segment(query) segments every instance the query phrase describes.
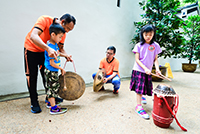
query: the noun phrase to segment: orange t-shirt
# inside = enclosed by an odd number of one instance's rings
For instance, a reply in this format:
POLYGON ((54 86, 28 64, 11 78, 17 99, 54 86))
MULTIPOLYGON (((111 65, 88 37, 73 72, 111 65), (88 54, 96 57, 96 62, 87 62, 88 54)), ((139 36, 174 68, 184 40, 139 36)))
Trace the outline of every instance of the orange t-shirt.
MULTIPOLYGON (((41 48, 36 45, 31 41, 33 40, 30 40, 30 36, 34 28, 37 28, 41 30, 42 31, 42 35, 41 33, 40 37, 45 44, 46 44, 49 39, 50 39, 49 28, 52 23, 53 23, 53 19, 55 18, 48 16, 44 15, 40 17, 39 17, 33 28, 31 30, 27 35, 25 39, 24 47, 28 50, 34 52, 44 52, 44 49, 41 48)), ((63 44, 64 44, 65 38, 66 38, 66 34, 63 35, 65 36, 63 36, 61 41, 59 42, 63 44)))
POLYGON ((100 67, 100 69, 104 68, 106 71, 106 75, 111 75, 114 73, 112 72, 117 72, 117 73, 120 78, 119 71, 119 62, 115 57, 109 64, 108 61, 105 59, 107 58, 103 58, 100 63, 99 69, 100 67))

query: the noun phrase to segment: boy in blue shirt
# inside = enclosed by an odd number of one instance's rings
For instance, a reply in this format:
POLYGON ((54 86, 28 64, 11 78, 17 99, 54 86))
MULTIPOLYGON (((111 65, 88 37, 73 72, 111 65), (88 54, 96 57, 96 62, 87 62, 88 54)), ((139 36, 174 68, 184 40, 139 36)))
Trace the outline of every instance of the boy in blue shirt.
POLYGON ((53 23, 49 28, 49 32, 51 36, 50 40, 47 43, 47 45, 53 49, 58 53, 57 60, 53 57, 49 57, 48 53, 49 52, 45 51, 45 63, 44 61, 45 68, 44 72, 45 74, 47 91, 47 95, 48 101, 45 103, 47 103, 47 107, 50 108, 50 114, 59 114, 63 113, 67 111, 67 108, 62 108, 57 106, 56 103, 55 98, 59 97, 58 96, 58 90, 60 86, 60 85, 58 82, 59 78, 58 75, 58 71, 61 70, 61 74, 63 75, 66 73, 64 69, 60 67, 60 56, 65 57, 69 60, 72 61, 71 56, 69 55, 64 54, 59 51, 58 43, 60 42, 62 38, 65 33, 65 31, 63 27, 59 24, 54 22, 53 23))

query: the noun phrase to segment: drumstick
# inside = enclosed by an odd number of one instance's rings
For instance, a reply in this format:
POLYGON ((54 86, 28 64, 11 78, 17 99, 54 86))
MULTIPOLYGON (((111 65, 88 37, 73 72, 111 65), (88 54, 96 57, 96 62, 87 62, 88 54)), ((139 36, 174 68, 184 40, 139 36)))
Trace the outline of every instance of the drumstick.
POLYGON ((158 75, 156 74, 151 73, 151 75, 158 77, 158 78, 165 79, 169 81, 172 81, 166 77, 168 78, 161 74, 161 76, 158 75), (162 76, 162 77, 161 77, 162 76))
POLYGON ((172 80, 161 74, 161 76, 168 80, 168 81, 172 81, 172 80))
POLYGON ((66 88, 65 75, 63 76, 64 84, 64 90, 68 89, 66 88))
POLYGON ((152 73, 150 74, 159 78, 164 79, 164 78, 158 75, 152 73))
MULTIPOLYGON (((66 87, 65 79, 65 75, 63 75, 64 86, 64 90, 68 89, 66 87)), ((66 59, 66 61, 63 68, 64 69, 66 65, 67 61, 66 59)))

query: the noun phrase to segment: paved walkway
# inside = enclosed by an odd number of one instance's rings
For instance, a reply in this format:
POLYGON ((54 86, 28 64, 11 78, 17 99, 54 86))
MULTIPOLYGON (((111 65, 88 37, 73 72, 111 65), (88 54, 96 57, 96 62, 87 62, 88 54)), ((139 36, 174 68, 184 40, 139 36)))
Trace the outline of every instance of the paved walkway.
MULTIPOLYGON (((44 95, 39 96, 40 105, 43 111, 39 114, 32 114, 30 111, 30 102, 29 98, 25 98, 8 101, 0 102, 0 134, 25 134, 29 133, 34 134, 47 134, 51 133, 70 134, 134 134, 140 133, 145 134, 158 134, 185 133, 179 127, 174 120, 170 127, 166 129, 158 127, 153 123, 152 115, 149 120, 144 120, 135 113, 134 108, 136 104, 136 98, 135 93, 129 90, 129 86, 130 80, 123 80, 121 86, 118 96, 112 93, 112 87, 109 83, 105 86, 107 90, 102 92, 94 93, 92 87, 87 87, 82 97, 74 101, 64 101, 62 106, 68 108, 67 113, 59 115, 50 115, 48 110, 45 106, 44 95)), ((172 86, 180 97, 180 102, 177 117, 182 126, 186 127, 189 134, 196 134, 200 133, 200 113, 199 115, 200 107, 200 68, 195 73, 173 72, 174 78, 172 82, 169 82, 165 80, 161 82, 153 82, 154 88, 161 83, 165 83, 172 86)), ((147 97, 147 105, 143 105, 146 111, 150 116, 153 106, 152 97, 147 97)))

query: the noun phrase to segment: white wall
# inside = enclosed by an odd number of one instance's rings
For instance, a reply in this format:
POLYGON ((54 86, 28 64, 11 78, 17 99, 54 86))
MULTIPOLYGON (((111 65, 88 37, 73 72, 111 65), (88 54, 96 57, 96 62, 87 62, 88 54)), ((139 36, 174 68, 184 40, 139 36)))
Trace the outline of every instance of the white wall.
MULTIPOLYGON (((14 0, 0 1, 0 9, 1 19, 0 24, 1 28, 0 33, 1 42, 0 57, 1 65, 0 74, 0 95, 12 94, 13 93, 27 92, 26 81, 24 71, 24 56, 23 58, 24 40, 26 35, 30 30, 40 15, 49 15, 55 17, 59 17, 66 13, 74 15, 77 20, 77 24, 72 32, 69 33, 65 42, 65 48, 69 54, 72 54, 76 65, 77 73, 82 76, 86 83, 93 82, 91 77, 92 73, 97 71, 100 61, 105 55, 106 48, 111 45, 115 45, 117 49, 116 58, 118 58, 120 62, 120 71, 121 77, 125 77, 130 76, 132 67, 134 62, 134 56, 131 52, 131 48, 130 41, 133 36, 135 30, 132 22, 140 20, 141 9, 138 5, 139 0, 121 0, 121 6, 117 8, 117 0, 59 0, 55 1, 43 0, 22 0, 18 1, 14 0)), ((40 76, 39 74, 38 89, 43 89, 40 76)), ((72 64, 68 63, 67 69, 73 71, 72 64)))
MULTIPOLYGON (((29 32, 39 16, 44 15, 49 15, 55 17, 61 17, 64 13, 69 13, 77 18, 77 23, 73 31, 68 34, 65 43, 65 48, 68 54, 72 54, 78 74, 82 76, 86 83, 90 83, 93 81, 91 75, 98 70, 100 60, 105 56, 105 51, 108 46, 113 45, 117 48, 116 58, 119 60, 120 64, 119 68, 121 77, 130 77, 132 68, 134 63, 134 55, 131 51, 132 46, 130 42, 134 34, 135 29, 133 23, 135 21, 140 21, 142 11, 137 3, 141 0, 121 0, 121 5, 117 8, 117 0, 59 0, 55 1, 41 0, 43 1, 35 0, 22 0, 18 1, 12 0, 0 2, 0 9, 1 19, 0 24, 1 28, 0 33, 1 44, 0 55, 1 66, 0 73, 0 95, 5 95, 14 93, 27 92, 26 80, 24 72, 24 60, 23 53, 25 36, 29 32)), ((170 63, 172 70, 180 70, 182 60, 178 59, 165 59, 159 58, 160 65, 164 65, 167 61, 170 63)), ((73 67, 71 63, 67 63, 66 70, 73 71, 73 67)), ((43 89, 40 75, 39 73, 38 89, 43 89)), ((62 59, 62 67, 64 63, 64 59, 62 59)))

